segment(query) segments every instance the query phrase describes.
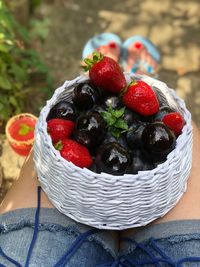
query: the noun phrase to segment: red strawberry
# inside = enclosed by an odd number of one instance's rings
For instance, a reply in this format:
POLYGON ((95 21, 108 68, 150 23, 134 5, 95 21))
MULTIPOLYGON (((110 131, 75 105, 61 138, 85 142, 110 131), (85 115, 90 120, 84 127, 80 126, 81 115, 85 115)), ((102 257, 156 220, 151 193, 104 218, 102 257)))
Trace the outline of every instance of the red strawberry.
POLYGON ((48 121, 47 126, 47 130, 51 137, 53 143, 57 143, 60 140, 62 140, 70 137, 73 131, 75 123, 69 120, 67 120, 55 118, 48 121))
POLYGON ((123 89, 126 87, 126 82, 125 77, 122 70, 120 66, 116 61, 109 57, 103 55, 97 52, 93 52, 93 59, 86 58, 84 61, 85 62, 87 66, 84 66, 85 71, 89 71, 89 76, 93 84, 107 91, 114 93, 118 93, 123 89))
POLYGON ((142 81, 134 81, 129 85, 127 90, 123 96, 123 101, 124 105, 128 107, 130 109, 137 112, 142 115, 147 116, 152 115, 158 112, 159 108, 159 103, 156 95, 149 85, 146 83, 142 81))
MULTIPOLYGON (((66 139, 61 141, 61 148, 60 153, 63 158, 71 162, 77 166, 82 168, 86 167, 87 168, 91 166, 92 164, 92 158, 90 154, 88 149, 82 145, 73 140, 69 139, 66 139)), ((57 148, 59 149, 59 144, 56 144, 57 148)))
POLYGON ((181 134, 183 127, 185 123, 185 121, 182 115, 178 112, 172 112, 170 113, 165 115, 162 120, 164 124, 168 126, 177 136, 180 134, 181 134))

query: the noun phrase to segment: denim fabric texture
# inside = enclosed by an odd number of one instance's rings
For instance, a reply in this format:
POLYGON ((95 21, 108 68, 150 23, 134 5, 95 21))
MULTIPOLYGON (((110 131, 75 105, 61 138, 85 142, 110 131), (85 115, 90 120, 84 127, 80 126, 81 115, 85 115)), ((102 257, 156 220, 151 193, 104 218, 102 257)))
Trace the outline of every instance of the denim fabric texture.
POLYGON ((137 232, 134 236, 130 236, 129 240, 124 240, 126 248, 121 252, 121 255, 125 255, 131 260, 132 264, 131 266, 144 266, 142 267, 167 266, 182 267, 191 266, 200 267, 200 220, 188 220, 186 221, 174 221, 145 227, 137 232))
MULTIPOLYGON (((90 227, 79 224, 58 212, 57 210, 53 209, 42 208, 41 210, 39 228, 37 240, 33 250, 29 266, 32 267, 53 267, 56 263, 68 249, 78 236, 82 233, 89 230, 90 227)), ((0 216, 0 246, 5 254, 19 262, 24 267, 29 246, 33 235, 34 227, 34 221, 35 209, 22 209, 6 213, 0 216)), ((67 266, 73 267, 77 266, 84 267, 92 267, 105 262, 114 261, 115 247, 110 234, 105 231, 100 233, 91 235, 76 252, 67 266)), ((7 267, 16 266, 7 261, 4 257, 0 256, 0 263, 7 267)))

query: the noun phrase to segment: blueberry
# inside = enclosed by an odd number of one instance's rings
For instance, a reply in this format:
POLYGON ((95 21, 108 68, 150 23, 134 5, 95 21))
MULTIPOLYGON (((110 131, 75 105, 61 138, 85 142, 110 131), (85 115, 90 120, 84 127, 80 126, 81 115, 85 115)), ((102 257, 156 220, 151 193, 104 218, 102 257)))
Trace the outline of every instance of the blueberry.
POLYGON ((162 119, 165 115, 170 113, 172 112, 176 112, 176 110, 168 106, 162 106, 161 108, 160 106, 159 112, 154 115, 154 121, 162 121, 162 119))
POLYGON ((69 120, 75 121, 75 118, 76 120, 78 114, 77 110, 72 103, 71 103, 67 101, 63 100, 58 103, 51 109, 49 114, 47 118, 47 121, 51 120, 49 119, 57 118, 69 120))
POLYGON ((130 126, 136 122, 137 122, 141 119, 140 118, 139 114, 136 113, 126 108, 124 114, 124 119, 128 125, 129 126, 130 126))
POLYGON ((150 170, 155 168, 155 164, 146 159, 142 153, 141 150, 137 149, 133 151, 131 155, 132 159, 132 163, 128 169, 127 173, 132 174, 137 174, 139 170, 140 171, 143 171, 150 170))
POLYGON ((143 116, 141 115, 139 119, 141 122, 146 123, 150 123, 154 121, 154 115, 148 116, 143 116))
POLYGON ((139 123, 141 124, 137 123, 139 124, 133 124, 129 129, 126 135, 126 139, 128 144, 130 148, 134 149, 142 147, 141 146, 141 139, 143 131, 145 127, 145 124, 139 123))

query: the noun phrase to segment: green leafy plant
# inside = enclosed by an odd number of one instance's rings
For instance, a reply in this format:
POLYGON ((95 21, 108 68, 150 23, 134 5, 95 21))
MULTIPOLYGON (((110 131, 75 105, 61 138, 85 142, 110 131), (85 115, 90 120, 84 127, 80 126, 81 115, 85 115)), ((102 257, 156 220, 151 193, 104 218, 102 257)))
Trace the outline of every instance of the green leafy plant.
POLYGON ((25 104, 29 95, 35 91, 37 86, 41 86, 41 92, 50 93, 49 90, 52 81, 50 75, 49 77, 47 67, 43 64, 35 50, 31 49, 30 42, 30 38, 27 29, 18 24, 2 0, 0 0, 0 121, 5 121, 12 115, 22 112, 25 108, 25 104), (39 82, 34 77, 39 77, 41 78, 39 82))
POLYGON ((31 13, 40 5, 42 1, 40 0, 31 0, 30 3, 30 9, 31 13))
POLYGON ((38 38, 42 41, 44 41, 47 36, 49 31, 49 27, 51 23, 50 24, 50 19, 48 18, 44 18, 43 20, 33 19, 32 18, 30 22, 31 30, 31 38, 38 38))
POLYGON ((108 107, 107 111, 101 112, 101 116, 103 117, 107 124, 109 130, 114 137, 118 138, 122 135, 121 134, 128 131, 128 126, 126 122, 123 118, 124 118, 124 114, 125 108, 117 109, 113 109, 110 105, 109 108, 108 107))

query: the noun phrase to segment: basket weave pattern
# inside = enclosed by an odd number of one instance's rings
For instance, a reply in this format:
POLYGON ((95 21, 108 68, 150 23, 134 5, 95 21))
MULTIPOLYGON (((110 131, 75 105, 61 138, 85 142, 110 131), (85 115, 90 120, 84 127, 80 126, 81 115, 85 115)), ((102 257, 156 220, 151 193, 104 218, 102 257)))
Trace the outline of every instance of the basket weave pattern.
MULTIPOLYGON (((61 100, 71 100, 71 94, 74 87, 77 84, 88 79, 85 77, 79 77, 71 81, 66 81, 63 86, 57 89, 53 96, 42 110, 35 129, 34 158, 37 174, 42 187, 55 207, 62 213, 68 216, 78 222, 102 229, 114 229, 119 230, 146 225, 157 218, 164 216, 179 200, 186 189, 187 181, 191 167, 192 157, 192 136, 191 115, 185 106, 184 101, 179 98, 172 89, 168 89, 166 84, 149 77, 143 76, 135 76, 141 78, 151 86, 162 87, 169 91, 171 96, 176 100, 184 116, 186 123, 183 129, 183 133, 178 137, 176 147, 168 156, 166 161, 150 171, 141 171, 136 175, 126 174, 122 176, 115 176, 105 173, 97 174, 87 169, 82 169, 67 161, 61 157, 59 152, 53 146, 50 137, 47 132, 47 126, 46 119, 50 110, 55 104, 61 100)), ((131 76, 126 75, 127 82, 131 76)))

